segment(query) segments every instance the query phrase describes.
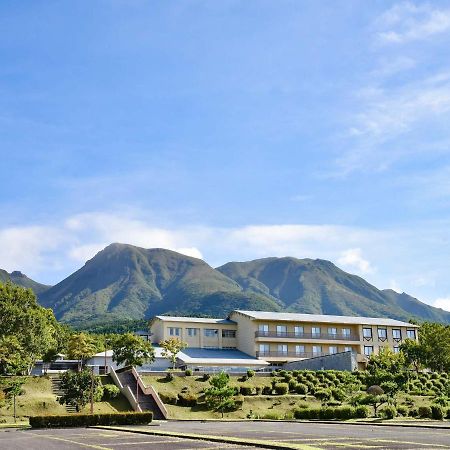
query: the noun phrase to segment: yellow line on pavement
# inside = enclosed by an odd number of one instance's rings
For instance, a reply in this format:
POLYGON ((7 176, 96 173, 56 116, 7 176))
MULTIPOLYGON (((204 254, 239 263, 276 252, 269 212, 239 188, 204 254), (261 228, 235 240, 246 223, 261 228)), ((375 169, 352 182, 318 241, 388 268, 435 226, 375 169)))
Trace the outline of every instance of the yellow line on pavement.
POLYGON ((417 442, 398 440, 392 440, 373 438, 367 438, 366 440, 370 442, 389 443, 394 444, 392 443, 399 444, 408 444, 412 445, 421 446, 445 448, 450 449, 450 446, 442 444, 426 443, 421 442, 417 442))
POLYGON ((41 437, 49 439, 54 440, 71 443, 74 444, 84 447, 93 448, 99 450, 114 450, 110 448, 92 444, 88 444, 79 442, 72 440, 44 434, 36 433, 29 433, 37 437, 41 437))

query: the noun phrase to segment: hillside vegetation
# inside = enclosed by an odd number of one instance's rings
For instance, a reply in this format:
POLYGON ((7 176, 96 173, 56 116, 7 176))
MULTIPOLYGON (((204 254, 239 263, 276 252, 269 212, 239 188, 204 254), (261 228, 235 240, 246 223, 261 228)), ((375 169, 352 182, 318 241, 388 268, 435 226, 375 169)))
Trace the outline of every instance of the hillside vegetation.
MULTIPOLYGON (((105 329, 111 324, 128 326, 131 322, 147 319, 157 314, 225 317, 233 309, 259 310, 342 315, 357 315, 371 317, 388 317, 407 321, 411 319, 450 323, 450 313, 430 306, 404 293, 400 294, 391 290, 380 290, 360 277, 345 272, 328 261, 318 259, 268 258, 245 262, 230 262, 216 269, 201 260, 164 249, 146 249, 124 244, 111 244, 86 263, 83 267, 50 289, 39 291, 39 302, 44 306, 52 308, 57 319, 77 327, 93 329, 101 325, 105 329)), ((25 283, 25 277, 15 276, 17 282, 25 283)), ((12 277, 5 272, 3 276, 12 277)))

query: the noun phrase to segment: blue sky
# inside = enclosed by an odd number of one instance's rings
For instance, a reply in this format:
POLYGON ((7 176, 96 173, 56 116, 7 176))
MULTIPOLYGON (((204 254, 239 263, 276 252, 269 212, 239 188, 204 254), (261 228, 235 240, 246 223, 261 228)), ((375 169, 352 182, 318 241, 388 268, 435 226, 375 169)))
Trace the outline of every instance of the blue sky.
POLYGON ((111 241, 126 242, 147 247, 165 247, 202 257, 212 265, 272 255, 325 258, 383 288, 393 288, 450 310, 450 153, 450 2, 330 1, 199 1, 93 1, 68 2, 44 1, 0 1, 0 267, 10 270, 18 269, 45 283, 60 281, 111 241))

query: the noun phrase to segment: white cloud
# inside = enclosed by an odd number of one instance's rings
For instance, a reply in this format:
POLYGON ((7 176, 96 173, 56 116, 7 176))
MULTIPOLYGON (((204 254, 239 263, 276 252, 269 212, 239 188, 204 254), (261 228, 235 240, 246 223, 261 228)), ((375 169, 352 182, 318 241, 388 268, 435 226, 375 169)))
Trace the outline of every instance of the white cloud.
POLYGON ((432 304, 434 306, 438 308, 441 308, 447 311, 450 311, 450 297, 445 297, 447 298, 439 298, 435 300, 432 304))
POLYGON ((175 250, 179 253, 196 258, 201 259, 203 259, 203 255, 202 254, 198 249, 194 247, 189 247, 191 248, 178 248, 175 250))
POLYGON ((351 270, 353 269, 362 274, 372 273, 374 270, 371 265, 369 261, 363 258, 361 248, 354 248, 343 251, 341 255, 337 261, 342 266, 351 270))
POLYGON ((430 5, 425 3, 417 5, 409 2, 403 2, 393 6, 388 10, 376 21, 379 28, 378 34, 378 38, 381 43, 388 44, 401 44, 413 41, 428 39, 432 36, 450 31, 450 9, 440 9, 434 8, 430 5))

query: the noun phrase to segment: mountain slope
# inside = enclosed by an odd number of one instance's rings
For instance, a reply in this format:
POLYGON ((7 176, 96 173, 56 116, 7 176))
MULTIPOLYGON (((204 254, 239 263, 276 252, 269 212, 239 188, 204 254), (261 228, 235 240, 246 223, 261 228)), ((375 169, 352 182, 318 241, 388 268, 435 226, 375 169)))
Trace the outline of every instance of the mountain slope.
POLYGON ((252 293, 244 293, 237 283, 214 269, 201 260, 163 249, 146 249, 124 244, 111 244, 99 253, 76 272, 40 296, 40 303, 47 307, 52 307, 57 319, 77 325, 125 319, 138 319, 151 317, 156 314, 169 313, 177 314, 222 315, 229 310, 228 305, 234 304, 238 307, 243 307, 275 310, 280 308, 277 301, 252 293))
POLYGON ((346 273, 328 261, 286 257, 284 258, 267 258, 246 262, 230 262, 216 269, 241 285, 245 291, 259 293, 282 302, 285 312, 315 313, 342 315, 385 316, 407 321, 412 318, 438 321, 450 323, 450 313, 423 303, 406 294, 399 294, 391 290, 382 291, 373 286, 360 277, 346 273))
POLYGON ((0 282, 5 282, 10 281, 13 283, 26 288, 31 288, 35 293, 37 295, 41 294, 50 288, 52 286, 45 285, 37 282, 31 279, 24 274, 19 271, 14 271, 10 273, 4 270, 0 269, 0 282))

